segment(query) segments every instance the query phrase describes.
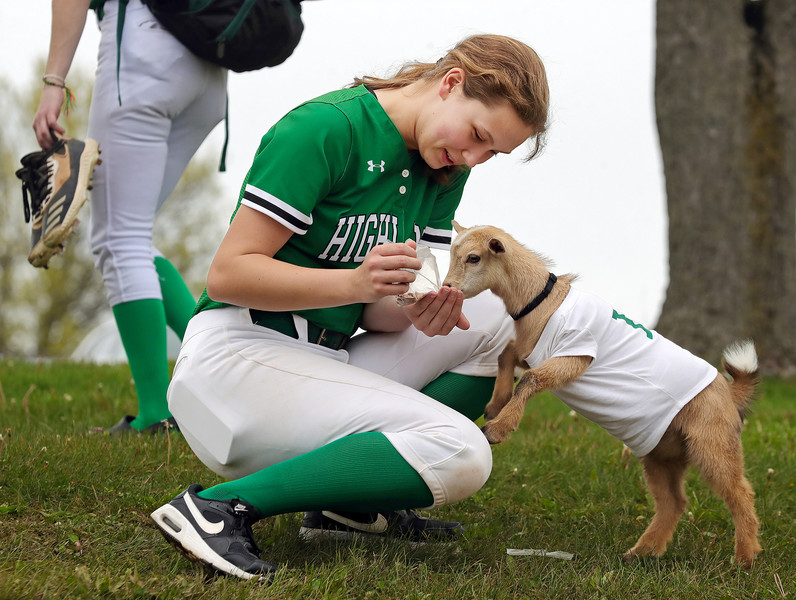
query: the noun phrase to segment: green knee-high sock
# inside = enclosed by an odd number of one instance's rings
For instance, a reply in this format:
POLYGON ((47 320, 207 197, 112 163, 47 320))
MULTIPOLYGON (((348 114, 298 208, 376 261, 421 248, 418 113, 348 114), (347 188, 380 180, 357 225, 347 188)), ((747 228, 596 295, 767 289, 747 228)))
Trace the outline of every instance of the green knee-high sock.
POLYGON ((476 420, 483 415, 484 409, 491 397, 496 377, 483 377, 469 376, 447 372, 431 382, 423 388, 421 392, 461 413, 472 420, 476 420))
POLYGON ((144 299, 118 304, 112 309, 129 363, 138 396, 138 417, 131 422, 132 428, 141 429, 170 417, 166 397, 169 380, 166 343, 166 321, 163 303, 157 299, 144 299))
POLYGON ((220 484, 200 492, 200 496, 209 499, 241 499, 255 506, 263 516, 292 512, 324 509, 369 512, 428 507, 433 503, 433 496, 422 478, 403 458, 382 433, 359 433, 345 437, 304 455, 282 462, 240 479, 220 484))
POLYGON ((155 257, 154 262, 159 279, 167 325, 182 339, 189 320, 192 316, 196 303, 194 298, 177 269, 166 259, 162 257, 155 257))

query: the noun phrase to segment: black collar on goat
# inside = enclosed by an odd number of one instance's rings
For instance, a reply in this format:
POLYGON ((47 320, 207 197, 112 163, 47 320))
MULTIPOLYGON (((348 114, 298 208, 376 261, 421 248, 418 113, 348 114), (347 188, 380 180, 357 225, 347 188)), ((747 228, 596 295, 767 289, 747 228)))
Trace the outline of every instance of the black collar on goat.
POLYGON ((552 290, 557 280, 557 276, 550 272, 545 288, 528 304, 518 313, 509 315, 516 321, 523 317, 532 311, 545 300, 552 290))

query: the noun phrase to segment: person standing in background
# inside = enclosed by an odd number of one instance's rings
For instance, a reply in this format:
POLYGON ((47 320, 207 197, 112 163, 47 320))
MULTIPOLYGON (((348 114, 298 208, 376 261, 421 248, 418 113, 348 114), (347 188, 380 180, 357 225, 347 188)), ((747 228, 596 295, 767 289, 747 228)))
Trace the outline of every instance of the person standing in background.
POLYGON ((162 430, 171 416, 165 399, 169 380, 166 343, 167 325, 182 338, 196 302, 176 268, 152 246, 152 232, 156 214, 177 183, 196 150, 225 115, 227 70, 195 56, 157 21, 142 0, 53 0, 50 44, 41 99, 32 125, 41 149, 50 149, 66 131, 58 124, 68 73, 90 10, 95 10, 101 32, 96 75, 87 135, 99 143, 103 163, 94 170, 91 203, 90 243, 95 265, 99 269, 132 372, 138 399, 138 416, 127 415, 107 431, 112 434, 140 431, 153 433, 162 430))

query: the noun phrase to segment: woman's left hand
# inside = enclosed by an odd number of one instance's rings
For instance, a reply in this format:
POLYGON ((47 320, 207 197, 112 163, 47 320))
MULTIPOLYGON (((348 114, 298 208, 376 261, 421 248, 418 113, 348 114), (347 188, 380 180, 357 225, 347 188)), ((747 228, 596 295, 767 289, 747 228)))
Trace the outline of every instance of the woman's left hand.
POLYGON ((463 293, 457 289, 444 286, 437 292, 430 292, 418 301, 403 309, 415 328, 430 337, 438 335, 447 335, 456 327, 464 330, 469 329, 469 322, 462 312, 463 299, 463 293))

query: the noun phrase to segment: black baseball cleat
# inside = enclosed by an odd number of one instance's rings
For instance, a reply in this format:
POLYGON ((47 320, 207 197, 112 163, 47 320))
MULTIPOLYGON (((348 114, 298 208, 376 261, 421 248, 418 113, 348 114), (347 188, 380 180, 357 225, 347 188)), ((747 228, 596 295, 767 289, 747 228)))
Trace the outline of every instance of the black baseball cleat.
POLYGON ((416 543, 433 542, 454 542, 463 538, 464 532, 461 523, 440 521, 421 517, 411 510, 402 510, 371 513, 320 511, 305 512, 302 526, 298 535, 307 541, 319 538, 346 539, 361 535, 401 539, 416 543))
POLYGON ((62 248, 47 248, 42 239, 43 209, 45 202, 51 197, 50 190, 49 171, 46 151, 38 151, 24 156, 21 160, 23 167, 16 171, 16 175, 22 182, 23 202, 25 221, 29 223, 32 217, 31 249, 27 260, 34 266, 46 268, 50 259, 55 255, 62 251, 62 248))
POLYGON ((61 252, 77 220, 77 215, 86 200, 94 167, 100 162, 98 144, 94 139, 79 140, 66 137, 59 137, 53 133, 54 145, 49 149, 26 154, 21 160, 22 168, 16 171, 16 175, 22 182, 23 200, 26 223, 33 219, 30 253, 28 259, 33 266, 46 268, 51 257, 61 252))
POLYGON ((171 501, 151 513, 151 517, 166 539, 191 560, 202 564, 209 570, 246 579, 270 579, 277 567, 260 559, 260 552, 253 538, 251 524, 259 518, 259 513, 254 507, 240 500, 207 500, 196 495, 203 489, 201 485, 193 484, 171 501))

